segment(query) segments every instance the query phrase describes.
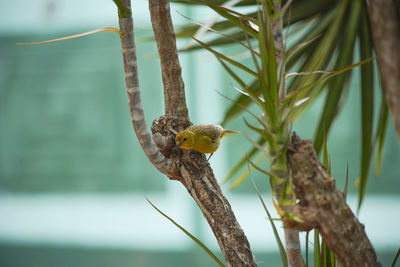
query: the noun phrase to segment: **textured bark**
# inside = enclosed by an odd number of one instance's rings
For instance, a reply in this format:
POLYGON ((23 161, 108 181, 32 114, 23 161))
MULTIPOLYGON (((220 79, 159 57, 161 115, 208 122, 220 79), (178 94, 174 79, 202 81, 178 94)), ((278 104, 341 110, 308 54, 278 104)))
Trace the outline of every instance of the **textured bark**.
POLYGON ((298 209, 304 212, 296 212, 295 215, 303 220, 303 223, 292 222, 291 227, 303 230, 312 227, 318 229, 320 233, 342 266, 346 267, 359 266, 381 266, 378 260, 375 252, 365 232, 364 226, 360 223, 347 204, 344 194, 335 188, 335 181, 333 177, 326 173, 325 168, 319 161, 313 149, 311 141, 304 141, 293 134, 290 152, 288 154, 289 164, 295 186, 297 196, 300 200, 298 209))
POLYGON ((291 228, 285 227, 284 232, 285 235, 286 251, 288 262, 288 266, 303 266, 303 262, 302 261, 300 244, 299 235, 299 230, 291 228))
POLYGON ((176 47, 175 35, 170 14, 169 5, 165 1, 149 0, 151 19, 160 58, 161 63, 162 76, 164 88, 165 114, 168 117, 174 117, 184 123, 189 120, 188 115, 188 111, 186 105, 184 86, 183 80, 181 74, 181 68, 176 47))
MULTIPOLYGON (((254 257, 251 251, 249 242, 243 231, 237 221, 229 203, 223 194, 215 178, 212 170, 204 154, 193 151, 183 150, 173 147, 172 152, 165 151, 176 165, 179 173, 175 174, 175 178, 181 181, 198 205, 203 215, 209 224, 217 240, 228 266, 256 266, 254 257)), ((164 116, 154 122, 152 128, 153 132, 162 135, 169 134, 169 130, 173 120, 164 116)))
MULTIPOLYGON (((250 249, 250 245, 243 231, 237 221, 229 203, 224 196, 204 155, 194 151, 183 151, 172 146, 161 150, 174 161, 179 172, 179 180, 183 183, 190 194, 195 200, 212 230, 217 240, 228 266, 256 266, 254 258, 250 249)), ((181 76, 181 70, 175 44, 175 37, 169 10, 169 2, 165 0, 149 0, 151 18, 161 62, 166 110, 166 114, 162 117, 154 122, 152 129, 153 133, 158 134, 173 140, 175 135, 169 129, 182 130, 188 126, 188 118, 186 106, 183 82, 181 76)))
POLYGON ((185 182, 187 190, 197 203, 210 226, 217 240, 228 266, 236 267, 237 266, 256 266, 254 257, 251 251, 249 243, 237 221, 229 203, 222 193, 220 188, 208 163, 203 155, 188 151, 185 156, 180 167, 181 174, 185 182))
MULTIPOLYGON (((129 108, 132 121, 136 135, 143 150, 152 164, 160 171, 167 174, 171 168, 171 161, 163 156, 155 144, 147 128, 142 105, 141 100, 139 84, 137 67, 136 50, 134 40, 133 23, 131 15, 127 17, 122 17, 119 11, 119 20, 120 30, 124 37, 121 41, 124 69, 125 81, 129 108)), ((130 1, 123 1, 123 4, 130 13, 130 1)))
POLYGON ((400 140, 400 52, 400 24, 399 1, 391 0, 367 0, 371 26, 380 73, 386 101, 391 111, 394 124, 399 138, 400 140))
POLYGON ((177 148, 174 142, 175 132, 184 129, 190 125, 185 99, 184 86, 181 75, 181 69, 176 51, 175 38, 170 15, 168 1, 162 0, 151 0, 150 5, 152 21, 161 62, 165 101, 165 115, 154 121, 152 126, 153 138, 147 131, 140 96, 133 31, 133 25, 130 4, 130 0, 121 0, 122 4, 128 9, 129 16, 125 17, 119 12, 120 29, 125 38, 121 39, 124 64, 125 78, 132 120, 136 134, 143 149, 151 162, 162 172, 166 174, 169 178, 181 181, 191 195, 197 203, 210 226, 217 240, 228 266, 256 266, 254 258, 248 241, 237 221, 229 203, 224 196, 204 155, 194 151, 183 151, 177 148))

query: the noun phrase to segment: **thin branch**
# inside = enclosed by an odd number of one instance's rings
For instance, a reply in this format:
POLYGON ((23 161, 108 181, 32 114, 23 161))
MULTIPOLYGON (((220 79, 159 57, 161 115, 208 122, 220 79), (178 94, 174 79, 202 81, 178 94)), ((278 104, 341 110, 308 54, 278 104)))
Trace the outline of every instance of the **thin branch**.
POLYGON ((285 236, 286 250, 287 258, 289 266, 302 266, 302 259, 301 255, 299 258, 300 249, 299 232, 297 229, 288 228, 285 228, 284 234, 285 236), (290 245, 294 245, 295 246, 290 246, 290 245))
POLYGON ((150 15, 161 63, 162 77, 164 88, 165 116, 169 117, 173 117, 184 123, 185 123, 189 120, 185 97, 184 84, 181 74, 182 70, 179 61, 176 46, 176 40, 171 17, 169 4, 166 4, 165 1, 153 0, 149 0, 150 15))
POLYGON ((282 12, 281 16, 283 16, 283 15, 290 6, 292 4, 293 0, 288 0, 285 4, 280 10, 281 14, 282 12))
POLYGON ((155 144, 147 128, 142 105, 139 85, 136 54, 136 50, 134 41, 133 22, 131 13, 130 0, 121 0, 122 5, 129 11, 119 12, 119 20, 120 30, 124 38, 121 39, 122 51, 126 88, 130 113, 136 135, 143 150, 150 161, 157 169, 163 173, 167 173, 170 172, 171 166, 170 168, 171 161, 163 156, 155 144), (126 17, 121 16, 122 13, 126 17))

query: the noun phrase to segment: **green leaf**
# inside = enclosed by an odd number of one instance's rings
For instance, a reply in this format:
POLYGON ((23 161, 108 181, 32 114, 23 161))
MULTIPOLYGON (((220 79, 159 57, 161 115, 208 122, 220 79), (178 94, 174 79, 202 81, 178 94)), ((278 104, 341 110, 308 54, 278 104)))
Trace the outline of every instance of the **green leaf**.
POLYGON ((274 141, 272 134, 268 132, 264 127, 264 129, 258 128, 252 125, 244 118, 244 121, 247 127, 248 127, 252 130, 256 132, 261 136, 265 138, 266 142, 267 140, 270 145, 271 145, 275 142, 274 141))
MULTIPOLYGON (((365 193, 366 189, 371 160, 373 152, 373 130, 374 96, 374 74, 372 61, 361 66, 361 140, 361 162, 359 196, 358 209, 360 209, 365 193)), ((362 21, 360 32, 360 58, 363 59, 368 58, 373 56, 372 39, 370 35, 370 30, 366 2, 363 6, 362 21)))
MULTIPOLYGON (((252 103, 253 103, 249 97, 245 95, 239 95, 228 108, 226 112, 225 113, 224 118, 221 124, 222 125, 224 125, 232 119, 236 117, 237 115, 243 111, 244 107, 247 108, 252 103)), ((259 83, 257 79, 256 79, 247 86, 247 87, 257 95, 259 95, 260 89, 259 83)))
MULTIPOLYGON (((256 103, 262 108, 264 105, 263 101, 260 100, 257 93, 256 93, 243 82, 238 75, 221 60, 218 58, 217 57, 218 60, 224 68, 231 76, 243 89, 247 94, 248 97, 251 98, 252 102, 255 103, 256 103)), ((237 90, 241 93, 243 93, 239 91, 240 90, 237 90)))
POLYGON ((323 238, 322 241, 322 251, 323 259, 324 266, 329 267, 335 266, 335 258, 333 254, 327 245, 326 241, 323 238))
POLYGON ((290 12, 286 12, 283 21, 283 25, 288 25, 290 21, 291 26, 292 25, 300 21, 306 20, 311 18, 326 17, 326 12, 334 8, 338 0, 323 0, 325 1, 317 0, 296 0, 292 2, 290 8, 290 12))
MULTIPOLYGON (((268 126, 263 120, 263 119, 256 115, 247 108, 242 106, 238 103, 235 103, 244 110, 254 118, 264 127, 265 131, 267 131, 268 127, 268 126)), ((217 91, 221 96, 227 99, 232 102, 234 102, 234 100, 222 94, 217 91)), ((244 93, 239 90, 238 91, 243 94, 244 93)), ((247 96, 251 97, 252 96, 246 95, 247 96)), ((235 87, 234 88, 237 90, 235 87)))
MULTIPOLYGON (((186 4, 199 5, 203 5, 203 3, 199 1, 185 0, 171 0, 171 2, 186 4)), ((241 0, 240 2, 235 5, 237 6, 243 6, 254 5, 254 0, 241 0)), ((213 3, 218 5, 222 5, 222 4, 226 3, 226 0, 213 0, 213 3)))
MULTIPOLYGON (((331 79, 328 83, 328 94, 326 98, 322 114, 320 118, 318 126, 314 136, 314 148, 317 153, 319 153, 321 149, 324 134, 328 135, 331 126, 340 109, 340 104, 343 97, 343 93, 347 86, 350 76, 350 72, 345 75, 341 75, 331 79)), ((353 1, 350 10, 348 25, 346 26, 345 37, 339 48, 339 54, 336 61, 335 69, 341 68, 351 63, 352 62, 353 52, 359 20, 360 10, 361 10, 360 1, 353 1)))
MULTIPOLYGON (((302 71, 311 71, 316 70, 309 67, 312 63, 311 62, 315 56, 315 52, 321 47, 321 43, 324 41, 324 37, 326 30, 332 22, 336 14, 337 13, 331 10, 328 14, 323 17, 318 16, 314 18, 315 22, 307 22, 309 21, 301 22, 300 29, 305 28, 304 33, 298 42, 309 42, 314 39, 316 40, 308 45, 304 46, 294 43, 292 48, 287 52, 290 56, 286 61, 286 68, 290 69, 300 62, 303 57, 305 60, 300 69, 302 71), (298 49, 294 48, 299 46, 301 47, 298 49), (293 48, 295 51, 294 53, 293 48)), ((294 91, 297 87, 297 83, 292 83, 288 88, 288 92, 294 91)), ((329 52, 325 57, 331 56, 330 50, 329 52)))
POLYGON ((348 174, 348 165, 347 163, 346 170, 346 174, 344 187, 343 192, 344 192, 345 200, 347 200, 348 186, 349 177, 348 174))
MULTIPOLYGON (((284 187, 285 186, 288 184, 284 180, 280 178, 272 172, 270 172, 259 167, 261 161, 257 161, 256 163, 253 163, 250 158, 247 159, 251 166, 253 167, 257 170, 264 174, 268 175, 270 179, 270 184, 272 189, 285 183, 284 187)), ((282 198, 283 193, 281 196, 280 203, 279 202, 280 205, 284 204, 285 207, 286 203, 286 199, 282 198)), ((285 193, 286 193, 287 186, 282 190, 281 191, 285 193)), ((275 195, 275 191, 273 189, 272 191, 273 195, 275 195)))
POLYGON ((243 132, 244 135, 249 142, 261 152, 266 156, 268 156, 268 154, 267 150, 263 147, 259 145, 258 144, 255 140, 253 140, 249 135, 248 136, 246 132, 243 132))
POLYGON ((336 267, 336 258, 333 252, 328 248, 329 249, 329 253, 331 265, 332 267, 336 267))
POLYGON ((253 179, 252 180, 253 186, 266 212, 270 222, 274 235, 276 241, 278 245, 281 258, 283 265, 283 266, 287 267, 288 265, 286 252, 282 242, 279 236, 277 229, 269 212, 261 196, 253 179))
MULTIPOLYGON (((242 30, 238 31, 236 25, 229 21, 225 20, 225 21, 218 22, 213 25, 212 29, 217 32, 230 32, 233 36, 237 36, 234 39, 243 40, 244 36, 242 30), (239 34, 240 32, 242 37, 239 37, 235 34, 239 34)), ((200 26, 190 24, 192 25, 185 25, 181 27, 177 30, 176 37, 177 38, 190 38, 199 30, 200 26)), ((212 41, 216 41, 219 39, 227 40, 224 38, 219 37, 215 39, 212 41)), ((226 43, 231 43, 231 41, 230 41, 226 43)), ((209 42, 208 44, 211 46, 209 42)))
MULTIPOLYGON (((292 206, 296 205, 296 195, 294 191, 294 188, 293 183, 291 178, 290 176, 287 180, 279 179, 275 178, 275 181, 279 181, 274 183, 273 184, 274 180, 271 180, 271 184, 272 188, 275 188, 283 182, 283 186, 280 192, 280 197, 278 200, 279 206, 283 207, 288 206, 292 206)), ((291 213, 291 218, 289 219, 295 219, 291 213)), ((297 218, 301 221, 298 222, 302 222, 301 219, 297 218)))
MULTIPOLYGON (((253 147, 233 166, 225 178, 224 178, 222 183, 225 183, 231 179, 244 165, 247 161, 248 158, 252 158, 257 152, 259 152, 257 148, 253 147)), ((260 146, 261 145, 265 144, 266 140, 264 138, 260 137, 257 142, 260 146)))
POLYGON ((290 143, 291 140, 290 135, 292 131, 292 125, 286 125, 287 123, 287 121, 283 121, 281 125, 280 126, 279 131, 284 133, 285 131, 286 133, 287 134, 282 134, 280 140, 277 140, 277 143, 281 145, 283 144, 283 147, 281 146, 279 153, 276 158, 279 163, 286 167, 284 167, 286 170, 287 160, 287 151, 289 147, 290 143), (285 125, 286 126, 290 129, 288 131, 284 130, 285 125))
POLYGON ((243 31, 246 38, 246 40, 248 44, 249 50, 253 60, 253 62, 256 68, 258 73, 261 73, 260 68, 257 57, 256 56, 260 57, 260 53, 256 53, 252 47, 252 45, 250 39, 248 35, 245 31, 243 31))
MULTIPOLYGON (((243 34, 247 32, 242 31, 236 32, 236 36, 232 35, 226 34, 221 31, 216 30, 208 26, 193 20, 190 18, 178 12, 182 16, 193 23, 199 25, 199 29, 201 28, 206 30, 207 31, 202 34, 204 34, 208 31, 213 32, 223 37, 222 40, 219 38, 212 40, 206 43, 210 46, 217 45, 219 44, 215 42, 221 42, 225 39, 229 39, 231 41, 229 42, 225 42, 225 44, 228 43, 235 43, 240 45, 250 51, 256 54, 258 53, 254 51, 253 51, 250 46, 248 46, 240 40, 243 39, 243 34), (237 38, 235 37, 239 37, 239 39, 237 38)), ((197 31, 193 33, 194 37, 198 39, 199 37, 198 33, 197 31)), ((182 50, 180 51, 184 51, 187 50, 191 47, 189 46, 182 50)))
POLYGON ((309 266, 309 235, 310 231, 308 231, 306 232, 305 243, 305 266, 309 266))
MULTIPOLYGON (((285 63, 290 62, 290 61, 295 55, 300 53, 305 50, 305 48, 309 47, 310 43, 311 44, 320 37, 320 35, 316 35, 311 38, 310 39, 303 42, 299 43, 295 45, 286 52, 285 63)), ((310 29, 309 32, 311 31, 310 29)), ((297 61, 296 59, 295 61, 297 61)))
POLYGON ((126 18, 130 16, 131 14, 128 8, 124 6, 122 2, 119 0, 113 0, 117 7, 118 7, 118 11, 121 17, 122 18, 126 18))
POLYGON ((146 197, 145 197, 149 204, 162 215, 170 221, 176 226, 189 237, 207 253, 218 265, 219 266, 224 267, 225 265, 220 261, 216 255, 209 250, 201 241, 191 234, 185 229, 177 223, 171 218, 164 213, 159 209, 146 197))
POLYGON ((327 139, 325 134, 324 133, 323 146, 323 164, 324 164, 326 168, 326 172, 329 174, 331 174, 331 169, 329 157, 328 153, 327 144, 327 139))
MULTIPOLYGON (((327 64, 331 60, 334 49, 335 44, 335 40, 339 39, 340 36, 339 31, 341 27, 344 15, 345 15, 347 6, 349 1, 339 1, 336 7, 330 13, 327 17, 331 20, 327 27, 328 27, 324 33, 321 39, 318 43, 318 46, 313 53, 306 65, 302 68, 301 72, 308 72, 326 68, 327 64)), ((308 75, 310 76, 297 77, 292 83, 289 90, 298 90, 297 99, 302 99, 310 94, 308 89, 311 88, 315 81, 318 77, 318 75, 308 75), (297 88, 303 88, 306 87, 309 87, 301 91, 297 88)))
POLYGON ((239 23, 237 24, 239 25, 244 22, 251 22, 255 24, 257 24, 257 20, 254 19, 253 16, 249 16, 244 14, 228 8, 221 5, 215 4, 215 2, 214 1, 196 0, 188 0, 191 1, 200 1, 204 3, 221 15, 230 21, 235 22, 239 23), (239 16, 237 17, 233 16, 235 15, 239 16))
POLYGON ((269 18, 274 19, 278 18, 279 14, 275 7, 274 6, 272 2, 273 1, 267 0, 262 2, 263 6, 264 13, 264 17, 268 17, 269 18))
POLYGON ((378 125, 377 130, 375 141, 375 143, 378 142, 378 147, 376 161, 376 165, 375 174, 377 177, 380 173, 381 163, 383 155, 383 150, 385 141, 387 125, 388 123, 388 107, 386 103, 384 95, 382 95, 381 106, 378 125))
POLYGON ((250 69, 244 65, 228 57, 221 53, 220 53, 213 49, 205 43, 204 43, 199 40, 194 38, 200 45, 215 55, 218 59, 223 60, 230 63, 235 66, 252 75, 255 77, 259 76, 257 74, 257 73, 250 69))
POLYGON ((253 18, 240 13, 213 3, 213 2, 202 0, 188 0, 191 2, 198 2, 199 4, 203 4, 208 6, 220 15, 225 18, 239 27, 242 27, 242 25, 247 32, 254 37, 256 37, 257 33, 256 32, 248 23, 248 22, 257 23, 253 18), (245 23, 242 22, 247 22, 245 23))
MULTIPOLYGON (((308 56, 300 71, 303 72, 312 72, 316 70, 327 68, 332 60, 335 57, 334 52, 337 45, 343 38, 340 32, 340 28, 345 27, 343 20, 348 5, 348 1, 339 1, 337 6, 322 21, 321 25, 315 24, 315 28, 323 28, 322 26, 326 27, 321 36, 316 43, 318 44, 314 49, 312 54, 308 56)), ((298 117, 314 102, 321 92, 324 84, 326 80, 340 73, 334 73, 325 76, 318 74, 297 77, 289 84, 288 91, 290 92, 285 100, 285 102, 290 98, 290 102, 285 104, 291 109, 297 101, 309 96, 309 100, 304 104, 298 107, 292 109, 289 118, 291 121, 298 117)), ((321 33, 320 29, 317 34, 321 33)))
POLYGON ((277 185, 282 184, 283 180, 279 178, 273 173, 263 169, 258 166, 259 164, 260 166, 261 161, 256 161, 258 162, 254 163, 248 158, 248 160, 252 167, 253 167, 257 170, 264 174, 268 175, 272 181, 272 183, 277 185))
POLYGON ((399 248, 392 263, 391 267, 395 267, 396 264, 398 259, 399 259, 400 253, 400 248, 399 248))
POLYGON ((258 77, 260 81, 260 88, 265 100, 265 112, 270 121, 271 128, 275 128, 277 123, 277 112, 278 114, 277 106, 278 108, 277 96, 278 92, 274 92, 272 87, 270 83, 273 78, 277 81, 276 73, 275 56, 275 50, 273 45, 273 41, 270 34, 270 24, 264 21, 269 18, 263 18, 260 11, 258 17, 259 25, 259 29, 258 38, 261 60, 262 66, 262 70, 258 73, 258 77), (272 66, 275 70, 275 77, 270 77, 270 73, 269 68, 271 64, 271 60, 273 61, 272 66), (271 53, 273 49, 274 53, 271 53))
MULTIPOLYGON (((239 177, 235 179, 229 187, 229 190, 232 190, 242 183, 249 175, 251 171, 251 169, 250 168, 246 168, 239 177)), ((261 154, 259 158, 256 161, 256 162, 253 167, 259 165, 264 160, 266 156, 265 154, 261 154)), ((249 159, 249 157, 246 157, 246 161, 248 161, 252 164, 253 164, 249 159)), ((274 175, 270 173, 266 171, 265 170, 264 174, 268 174, 274 175)), ((255 149, 258 151, 258 150, 256 147, 255 149)), ((258 170, 260 170, 259 168, 258 170)))
MULTIPOLYGON (((338 75, 343 72, 366 63, 374 59, 375 58, 368 58, 370 59, 363 60, 357 63, 352 64, 342 68, 335 71, 330 71, 331 73, 306 86, 288 94, 285 98, 282 103, 285 107, 290 106, 292 107, 298 101, 291 103, 289 102, 292 101, 297 98, 301 93, 301 91, 308 89, 317 85, 322 82, 335 76, 338 75)), ((303 104, 298 107, 294 107, 290 112, 290 120, 292 121, 299 116, 299 115, 304 108, 305 108, 303 104)), ((318 147, 320 152, 322 142, 320 142, 318 147)), ((307 100, 308 104, 313 101, 307 100)), ((315 96, 311 96, 313 97, 308 97, 315 99, 315 96)), ((316 146, 315 144, 314 142, 314 146, 316 146)))
POLYGON ((314 229, 314 266, 317 267, 322 266, 321 259, 320 243, 319 238, 319 233, 317 229, 314 229))
POLYGON ((345 66, 345 67, 338 69, 334 71, 331 70, 327 71, 321 71, 324 73, 329 73, 329 74, 315 81, 310 84, 306 85, 303 87, 291 92, 283 99, 283 103, 285 104, 290 101, 297 99, 295 98, 300 99, 299 95, 307 95, 307 90, 315 86, 324 81, 342 73, 343 72, 350 70, 356 67, 369 62, 370 61, 374 59, 375 58, 369 58, 359 62, 345 66))
POLYGON ((278 103, 279 99, 278 98, 279 93, 278 91, 279 89, 278 78, 276 60, 276 50, 274 44, 274 40, 272 35, 271 20, 270 22, 268 18, 266 21, 267 25, 265 25, 267 37, 266 40, 267 42, 263 45, 267 47, 267 51, 266 55, 267 59, 267 64, 262 67, 268 68, 267 69, 268 76, 267 74, 268 81, 269 91, 270 89, 271 100, 274 105, 275 113, 277 113, 278 103))

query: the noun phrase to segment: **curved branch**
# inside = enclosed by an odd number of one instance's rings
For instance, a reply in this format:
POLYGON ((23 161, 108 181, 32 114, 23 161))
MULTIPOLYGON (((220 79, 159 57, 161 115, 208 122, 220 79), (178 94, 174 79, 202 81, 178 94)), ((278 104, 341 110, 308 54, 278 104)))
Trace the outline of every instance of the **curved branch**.
POLYGON ((121 39, 122 51, 124 66, 125 81, 128 98, 128 103, 130 111, 130 114, 136 135, 143 150, 150 161, 158 170, 165 174, 170 172, 171 168, 171 161, 163 155, 155 144, 147 128, 142 105, 141 100, 138 76, 136 53, 136 50, 134 41, 133 22, 131 12, 130 0, 120 0, 129 12, 129 16, 126 16, 126 12, 119 12, 119 20, 120 30, 124 38, 121 39))

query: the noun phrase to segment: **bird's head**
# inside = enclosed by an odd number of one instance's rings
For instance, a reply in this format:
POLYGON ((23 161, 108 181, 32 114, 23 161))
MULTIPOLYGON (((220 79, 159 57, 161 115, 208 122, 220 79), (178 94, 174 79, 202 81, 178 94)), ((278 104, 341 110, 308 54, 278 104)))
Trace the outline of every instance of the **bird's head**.
POLYGON ((176 145, 181 148, 186 149, 191 149, 190 142, 191 138, 191 134, 187 131, 183 131, 179 133, 178 133, 175 139, 176 145))

